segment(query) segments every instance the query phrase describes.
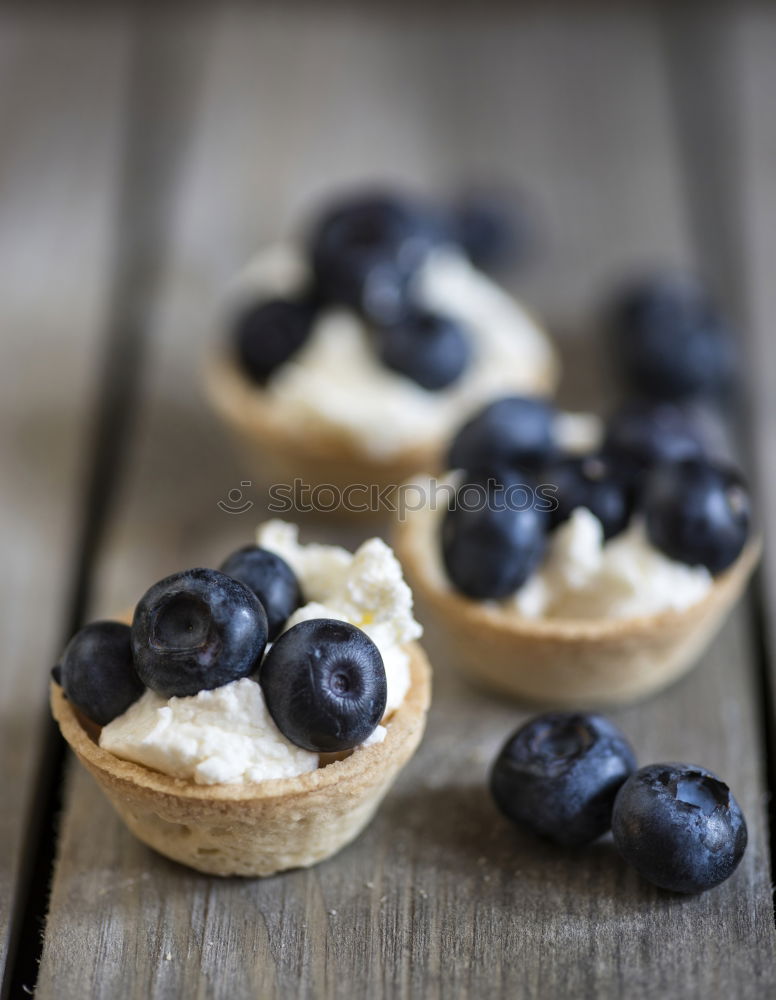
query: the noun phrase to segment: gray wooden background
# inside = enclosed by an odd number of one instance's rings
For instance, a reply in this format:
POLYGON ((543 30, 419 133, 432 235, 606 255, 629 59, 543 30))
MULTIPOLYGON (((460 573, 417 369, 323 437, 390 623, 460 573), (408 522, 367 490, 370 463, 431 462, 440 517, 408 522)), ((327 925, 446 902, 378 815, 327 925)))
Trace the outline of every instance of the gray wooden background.
POLYGON ((570 404, 600 406, 606 395, 604 362, 596 350, 596 306, 613 279, 654 262, 701 268, 740 327, 748 371, 746 443, 765 521, 773 518, 776 361, 776 12, 771 5, 307 2, 290 4, 0 4, 0 465, 3 489, 0 702, 0 945, 6 995, 62 997, 762 997, 776 993, 768 817, 772 759, 771 657, 776 603, 776 543, 768 541, 764 572, 696 673, 645 705, 614 713, 645 760, 691 758, 727 777, 749 818, 750 847, 736 877, 715 892, 685 900, 650 889, 620 862, 607 840, 572 855, 519 836, 494 813, 482 784, 490 757, 524 712, 471 691, 439 665, 427 739, 369 830, 351 848, 315 869, 260 881, 216 880, 176 867, 132 840, 89 779, 67 759, 46 720, 47 671, 78 622, 129 606, 152 581, 187 564, 211 564, 249 537, 260 512, 226 515, 216 505, 245 475, 203 403, 198 376, 204 347, 214 335, 214 300, 225 279, 256 246, 289 229, 332 184, 379 176, 431 192, 491 174, 515 180, 535 197, 546 236, 543 253, 514 283, 558 332, 569 364, 561 395, 570 404))

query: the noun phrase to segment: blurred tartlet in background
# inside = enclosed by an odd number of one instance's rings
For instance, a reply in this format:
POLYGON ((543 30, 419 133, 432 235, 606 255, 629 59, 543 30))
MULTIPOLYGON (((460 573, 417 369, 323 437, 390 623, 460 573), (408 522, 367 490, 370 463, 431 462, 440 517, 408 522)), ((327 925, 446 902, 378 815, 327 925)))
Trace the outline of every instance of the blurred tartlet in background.
POLYGON ((223 313, 225 330, 207 366, 206 383, 210 403, 235 434, 252 472, 280 482, 300 477, 309 484, 397 484, 419 469, 440 469, 444 444, 460 421, 488 400, 512 392, 541 395, 554 390, 559 374, 557 356, 542 328, 526 310, 474 263, 493 263, 506 242, 492 206, 471 202, 445 212, 388 191, 366 191, 332 204, 316 219, 303 240, 274 245, 257 256, 236 279, 223 313))
POLYGON ((709 453, 699 428, 674 404, 633 402, 610 417, 599 445, 587 454, 564 455, 551 406, 536 400, 509 398, 491 404, 458 431, 448 454, 447 494, 431 476, 413 480, 413 494, 430 498, 423 506, 415 502, 397 526, 396 549, 415 594, 421 617, 434 638, 438 662, 455 665, 476 682, 513 697, 572 707, 626 702, 645 697, 677 679, 697 661, 741 593, 759 557, 760 545, 752 530, 749 494, 740 473, 709 453))

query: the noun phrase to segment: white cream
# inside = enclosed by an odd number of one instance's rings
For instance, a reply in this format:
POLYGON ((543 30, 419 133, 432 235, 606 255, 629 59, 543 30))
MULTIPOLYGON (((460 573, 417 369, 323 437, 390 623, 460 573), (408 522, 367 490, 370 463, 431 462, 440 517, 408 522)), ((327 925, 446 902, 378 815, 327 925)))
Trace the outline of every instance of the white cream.
MULTIPOLYGON (((259 684, 249 677, 190 697, 165 698, 149 690, 125 712, 102 729, 99 745, 117 756, 199 784, 248 783, 303 774, 318 767, 318 755, 297 747, 280 732, 269 714, 259 684)), ((367 541, 353 554, 335 545, 299 545, 297 526, 271 520, 258 529, 258 543, 280 555, 293 567, 308 602, 291 616, 285 629, 305 619, 327 617, 350 622, 364 630, 380 649, 386 672, 388 694, 384 724, 403 701, 410 685, 409 658, 402 645, 421 636, 422 629, 412 616, 412 597, 392 550, 377 538, 367 541)), ((384 725, 379 725, 361 746, 366 747, 382 742, 388 733, 384 725)))
POLYGON ((580 412, 557 411, 554 421, 554 432, 557 443, 564 452, 575 455, 587 455, 597 451, 602 446, 604 437, 604 423, 600 417, 592 413, 580 412))
MULTIPOLYGON (((547 377, 555 365, 554 353, 545 334, 515 300, 476 269, 455 249, 447 247, 432 252, 414 280, 417 302, 451 316, 471 330, 474 356, 461 378, 447 389, 432 393, 382 365, 373 346, 371 331, 356 313, 343 308, 323 310, 306 345, 270 377, 266 389, 289 425, 299 426, 300 432, 323 425, 347 438, 374 457, 388 457, 422 444, 435 445, 448 437, 465 418, 490 399, 510 393, 530 393, 546 389, 547 377)), ((272 248, 252 261, 234 285, 235 304, 266 295, 290 295, 304 287, 310 278, 303 256, 286 246, 272 248)))
POLYGON ((528 582, 503 604, 530 618, 580 619, 624 619, 649 615, 668 610, 682 610, 700 601, 712 586, 712 576, 705 567, 687 565, 667 557, 651 544, 641 521, 636 518, 626 530, 605 543, 601 522, 587 508, 577 508, 567 521, 552 533, 544 563, 528 582))
POLYGON ((291 777, 317 769, 318 755, 298 747, 284 737, 269 715, 260 686, 253 679, 244 678, 221 687, 189 697, 173 697, 167 700, 149 689, 123 714, 101 729, 100 746, 120 757, 171 775, 207 785, 221 783, 251 783, 273 778, 291 777))
POLYGON ((421 636, 422 628, 414 618, 412 594, 403 577, 400 565, 391 549, 378 538, 366 542, 353 554, 338 546, 312 544, 299 545, 297 526, 276 519, 259 526, 256 543, 275 552, 288 562, 297 575, 308 603, 293 614, 287 624, 287 628, 309 618, 328 617, 350 622, 363 630, 378 646, 385 666, 388 689, 386 716, 401 706, 409 686, 409 658, 403 646, 421 636))

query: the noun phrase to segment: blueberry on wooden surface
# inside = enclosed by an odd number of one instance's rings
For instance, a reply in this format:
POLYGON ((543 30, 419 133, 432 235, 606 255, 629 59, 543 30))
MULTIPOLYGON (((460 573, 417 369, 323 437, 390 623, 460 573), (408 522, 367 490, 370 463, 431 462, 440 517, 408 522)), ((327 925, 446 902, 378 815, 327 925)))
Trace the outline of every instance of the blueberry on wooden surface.
POLYGON ((509 737, 493 765, 490 777, 491 793, 500 810, 516 824, 562 845, 578 846, 591 842, 609 830, 615 797, 622 784, 635 769, 636 761, 633 749, 617 727, 601 715, 566 712, 551 712, 533 718, 509 737))
POLYGON ((659 763, 644 767, 631 776, 618 793, 614 807, 612 828, 616 846, 622 855, 643 877, 662 888, 683 893, 696 893, 714 887, 728 878, 741 861, 747 844, 747 826, 741 809, 727 785, 713 773, 702 767, 678 763, 659 763))

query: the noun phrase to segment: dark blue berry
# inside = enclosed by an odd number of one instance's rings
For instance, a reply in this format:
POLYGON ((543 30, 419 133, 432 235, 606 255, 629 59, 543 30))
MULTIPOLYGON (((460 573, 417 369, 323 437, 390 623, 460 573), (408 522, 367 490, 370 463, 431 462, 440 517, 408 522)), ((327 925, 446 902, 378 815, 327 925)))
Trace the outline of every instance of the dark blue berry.
POLYGON ((460 324, 448 317, 422 309, 410 308, 398 323, 378 331, 378 347, 381 360, 387 367, 409 378, 426 389, 432 391, 448 387, 460 377, 469 363, 472 352, 470 335, 460 324))
POLYGON ((442 524, 442 555, 448 577, 456 588, 467 596, 477 599, 503 598, 516 591, 530 576, 542 560, 546 547, 547 515, 536 508, 532 491, 521 486, 495 484, 476 481, 459 486, 454 504, 445 514, 442 524))
POLYGON ((475 266, 487 271, 498 271, 525 258, 533 241, 533 224, 525 203, 507 192, 480 188, 473 188, 463 193, 453 208, 450 227, 452 237, 462 248, 475 266))
POLYGON ((267 641, 268 629, 265 611, 255 594, 242 583, 218 571, 199 568, 176 573, 158 582, 145 593, 136 607, 131 633, 132 649, 137 672, 146 685, 166 697, 196 695, 199 691, 214 689, 250 674, 257 669, 267 641))
POLYGON ((577 846, 591 842, 609 830, 615 798, 620 787, 637 766, 631 746, 617 727, 600 715, 556 712, 537 716, 515 732, 506 742, 492 767, 490 779, 491 792, 499 808, 510 820, 562 845, 577 846))
POLYGON ((584 506, 602 523, 605 539, 613 538, 628 526, 634 508, 634 492, 629 478, 620 474, 613 462, 604 456, 591 455, 568 458, 547 469, 544 480, 555 488, 556 507, 551 513, 551 523, 554 527, 568 520, 574 510, 584 506))
POLYGON ((683 410, 670 403, 653 403, 640 400, 623 407, 612 416, 607 423, 603 451, 621 472, 638 475, 661 463, 674 462, 703 455, 705 446, 700 429, 683 410))
POLYGON ((724 465, 707 461, 691 460, 662 467, 654 471, 648 479, 643 502, 647 533, 652 543, 671 558, 692 565, 703 565, 713 573, 718 573, 730 566, 738 557, 746 544, 751 524, 751 503, 745 483, 739 472, 724 465))
POLYGON ((314 228, 310 240, 310 252, 316 281, 323 296, 333 302, 342 303, 358 310, 375 323, 393 323, 404 313, 408 302, 410 282, 439 236, 430 214, 405 199, 386 192, 374 192, 360 195, 337 204, 326 212, 314 228))
POLYGON ((310 334, 316 315, 316 308, 312 301, 274 299, 251 306, 238 317, 235 328, 235 341, 238 358, 247 374, 261 384, 280 366, 301 348, 310 334))
POLYGON ((550 462, 556 455, 554 424, 556 412, 551 403, 539 398, 512 396, 500 399, 486 406, 465 423, 454 437, 448 456, 448 467, 464 469, 468 472, 479 472, 502 468, 538 468, 550 462))
POLYGON ((639 770, 622 786, 615 801, 612 827, 615 843, 623 857, 645 878, 662 888, 683 893, 696 893, 714 887, 729 877, 739 864, 747 844, 747 827, 742 811, 726 784, 705 768, 685 764, 666 763, 650 765, 639 770))
POLYGON ((294 744, 314 752, 336 752, 352 748, 363 742, 374 730, 384 715, 387 695, 386 675, 381 655, 377 647, 363 631, 348 623, 327 619, 315 619, 299 623, 280 636, 270 649, 262 665, 259 678, 269 712, 281 732, 294 744))
POLYGON ((257 596, 267 615, 269 641, 274 640, 291 614, 302 604, 302 594, 296 575, 287 562, 275 553, 257 546, 248 545, 234 552, 220 567, 221 572, 243 583, 257 596))
POLYGON ((703 287, 691 277, 679 274, 664 274, 647 278, 627 289, 613 305, 611 326, 615 360, 628 385, 637 392, 662 399, 679 400, 698 395, 717 393, 731 383, 736 365, 735 349, 732 336, 703 287))
POLYGON ((134 667, 130 644, 130 627, 122 623, 110 621, 101 621, 87 625, 74 635, 66 647, 54 678, 62 687, 66 696, 89 719, 102 727, 127 710, 143 693, 144 687, 134 667))

